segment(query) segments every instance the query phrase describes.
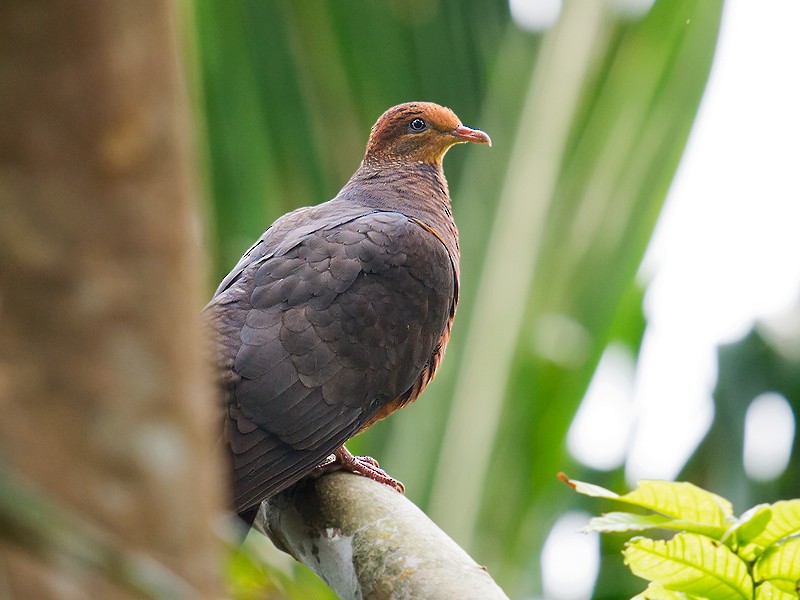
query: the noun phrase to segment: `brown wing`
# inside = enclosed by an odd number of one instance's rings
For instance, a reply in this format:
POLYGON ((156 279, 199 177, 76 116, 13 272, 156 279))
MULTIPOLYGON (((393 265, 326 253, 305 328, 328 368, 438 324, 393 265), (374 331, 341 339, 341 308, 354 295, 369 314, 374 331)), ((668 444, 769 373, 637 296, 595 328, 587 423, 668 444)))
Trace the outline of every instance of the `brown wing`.
POLYGON ((402 214, 379 211, 307 233, 293 243, 282 240, 281 254, 258 253, 249 267, 240 265, 240 279, 220 295, 214 309, 226 356, 227 418, 224 435, 233 455, 236 511, 245 511, 304 476, 355 433, 379 411, 408 392, 430 365, 447 329, 455 298, 455 273, 449 256, 441 240, 402 214))

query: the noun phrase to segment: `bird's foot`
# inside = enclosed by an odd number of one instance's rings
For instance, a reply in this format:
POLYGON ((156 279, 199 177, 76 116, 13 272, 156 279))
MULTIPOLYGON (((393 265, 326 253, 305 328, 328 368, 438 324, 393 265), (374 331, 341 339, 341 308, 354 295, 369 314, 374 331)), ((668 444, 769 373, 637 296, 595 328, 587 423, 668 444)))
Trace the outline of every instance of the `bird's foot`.
POLYGON ((356 473, 389 486, 403 494, 405 489, 403 484, 389 475, 383 470, 379 466, 378 462, 370 456, 355 456, 351 453, 342 445, 326 461, 315 468, 311 475, 317 477, 330 472, 341 470, 356 473))

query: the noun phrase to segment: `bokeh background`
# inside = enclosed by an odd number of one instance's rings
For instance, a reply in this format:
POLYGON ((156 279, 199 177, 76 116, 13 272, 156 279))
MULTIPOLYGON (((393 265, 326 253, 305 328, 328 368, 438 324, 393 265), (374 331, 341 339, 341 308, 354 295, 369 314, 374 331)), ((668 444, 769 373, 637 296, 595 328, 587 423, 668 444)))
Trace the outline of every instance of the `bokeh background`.
MULTIPOLYGON (((465 123, 489 132, 495 146, 455 148, 444 161, 462 241, 462 298, 448 353, 438 376, 419 401, 349 443, 351 451, 370 454, 407 486, 407 495, 493 574, 512 598, 629 598, 645 586, 624 570, 619 552, 623 540, 577 534, 589 513, 611 508, 576 496, 555 478, 559 471, 621 491, 645 477, 686 479, 731 499, 739 513, 755 503, 800 496, 800 457, 793 430, 800 402, 799 187, 800 94, 794 73, 800 49, 790 27, 800 15, 792 0, 749 3, 745 0, 573 0, 406 0, 232 1, 201 0, 184 6, 186 41, 193 78, 214 270, 208 292, 274 218, 296 207, 332 198, 358 165, 371 124, 387 107, 409 100, 430 100, 452 107, 465 123)), ((230 578, 238 597, 325 598, 332 595, 308 573, 252 534, 245 551, 230 562, 230 578)))

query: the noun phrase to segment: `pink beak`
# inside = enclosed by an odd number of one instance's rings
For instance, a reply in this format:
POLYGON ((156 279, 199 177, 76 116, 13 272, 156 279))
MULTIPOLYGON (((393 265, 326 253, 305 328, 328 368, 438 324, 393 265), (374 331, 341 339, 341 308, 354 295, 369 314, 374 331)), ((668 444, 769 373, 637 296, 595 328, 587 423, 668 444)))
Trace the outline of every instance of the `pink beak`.
POLYGON ((491 147, 491 139, 486 133, 480 130, 470 128, 464 125, 460 125, 450 132, 460 142, 469 142, 481 144, 487 144, 491 147))

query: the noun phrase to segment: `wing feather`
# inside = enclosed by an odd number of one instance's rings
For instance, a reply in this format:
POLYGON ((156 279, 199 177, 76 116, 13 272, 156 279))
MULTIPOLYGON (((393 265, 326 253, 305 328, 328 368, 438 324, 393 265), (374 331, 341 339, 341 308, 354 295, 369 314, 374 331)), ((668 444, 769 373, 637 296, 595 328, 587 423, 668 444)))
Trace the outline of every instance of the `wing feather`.
POLYGON ((223 378, 228 406, 224 436, 233 457, 236 511, 243 512, 304 476, 390 403, 408 395, 438 353, 454 308, 456 289, 454 266, 441 239, 400 213, 365 211, 334 215, 307 210, 296 215, 292 213, 274 225, 247 253, 221 285, 208 310, 215 314, 220 337, 221 364, 228 365, 231 372, 223 378), (317 226, 302 222, 313 215, 317 226))

